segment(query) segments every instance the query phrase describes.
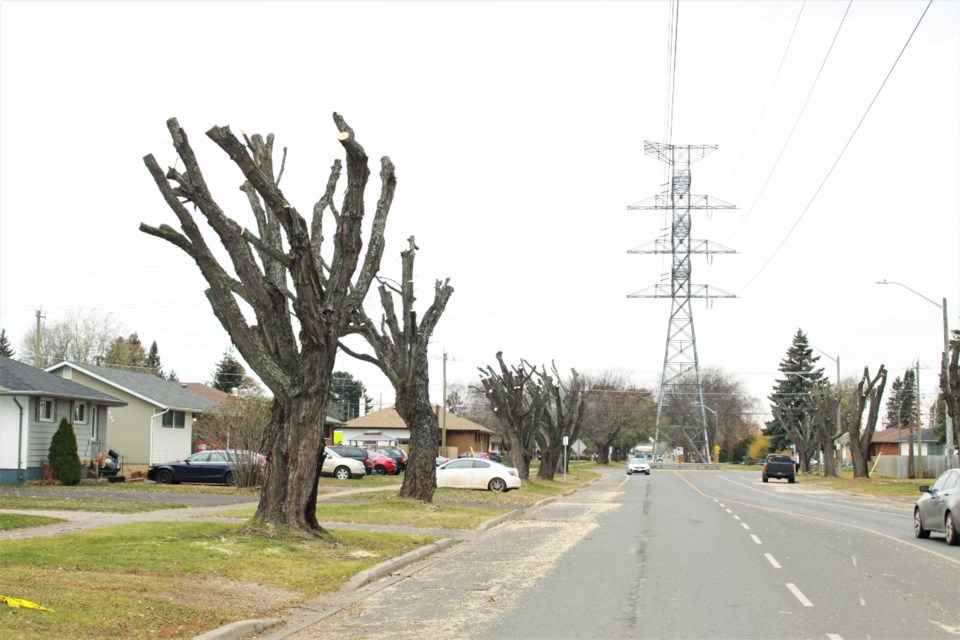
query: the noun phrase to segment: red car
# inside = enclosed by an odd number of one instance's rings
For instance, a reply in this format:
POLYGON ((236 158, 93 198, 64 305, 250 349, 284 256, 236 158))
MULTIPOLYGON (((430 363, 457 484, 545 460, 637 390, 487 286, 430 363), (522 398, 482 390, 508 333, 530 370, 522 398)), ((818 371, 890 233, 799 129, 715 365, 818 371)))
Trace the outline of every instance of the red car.
POLYGON ((392 475, 397 473, 397 464, 393 459, 375 450, 369 449, 368 454, 372 462, 373 468, 373 473, 380 475, 390 474, 392 475))

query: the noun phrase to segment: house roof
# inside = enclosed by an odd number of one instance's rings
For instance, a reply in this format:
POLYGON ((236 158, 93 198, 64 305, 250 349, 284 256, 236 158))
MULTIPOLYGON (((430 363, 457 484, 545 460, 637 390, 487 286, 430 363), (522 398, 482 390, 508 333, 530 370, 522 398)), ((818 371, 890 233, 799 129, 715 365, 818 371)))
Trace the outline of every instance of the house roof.
POLYGON ((105 393, 100 392, 48 372, 0 355, 0 395, 44 396, 82 400, 108 406, 123 406, 127 403, 105 393))
MULTIPOLYGON (((347 421, 344 425, 351 428, 376 429, 406 429, 407 426, 394 407, 390 407, 347 421)), ((445 427, 447 431, 475 431, 483 433, 495 433, 484 426, 446 411, 446 423, 445 427)), ((440 408, 434 404, 434 410, 439 416, 440 408)))
POLYGON ((198 412, 211 407, 216 403, 188 390, 183 384, 167 380, 154 374, 123 370, 102 366, 65 361, 48 368, 48 372, 58 371, 68 367, 84 373, 109 385, 164 409, 198 412))
POLYGON ((191 392, 196 394, 209 400, 215 404, 223 404, 230 396, 230 394, 205 384, 197 382, 192 382, 188 383, 181 383, 182 386, 191 392))
MULTIPOLYGON (((916 433, 911 438, 911 432, 909 428, 898 429, 894 428, 886 428, 885 430, 875 431, 870 443, 894 443, 912 441, 916 442, 916 433)), ((938 436, 930 428, 921 428, 921 440, 924 442, 939 442, 938 436)))

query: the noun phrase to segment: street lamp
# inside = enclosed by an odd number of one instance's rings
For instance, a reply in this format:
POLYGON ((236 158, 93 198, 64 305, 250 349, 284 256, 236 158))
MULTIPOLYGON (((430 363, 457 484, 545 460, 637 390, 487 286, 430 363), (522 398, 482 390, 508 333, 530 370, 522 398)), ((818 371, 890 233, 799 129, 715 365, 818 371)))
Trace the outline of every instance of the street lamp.
MULTIPOLYGON (((898 282, 884 280, 875 283, 885 285, 889 284, 896 285, 904 288, 934 305, 942 311, 943 325, 943 346, 945 357, 949 352, 949 337, 948 322, 947 299, 944 297, 941 305, 906 285, 898 282)), ((947 451, 948 461, 953 459, 954 452, 953 429, 952 420, 948 411, 945 411, 945 424, 947 451)), ((949 376, 949 370, 945 370, 943 374, 949 376)))

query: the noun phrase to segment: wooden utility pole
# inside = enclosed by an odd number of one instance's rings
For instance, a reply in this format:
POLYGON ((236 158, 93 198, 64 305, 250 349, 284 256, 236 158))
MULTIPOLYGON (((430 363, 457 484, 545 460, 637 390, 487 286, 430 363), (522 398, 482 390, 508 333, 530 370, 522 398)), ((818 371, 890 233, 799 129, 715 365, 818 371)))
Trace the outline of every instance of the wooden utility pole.
POLYGON ((916 367, 916 387, 915 420, 916 424, 917 440, 917 465, 915 478, 919 479, 923 479, 922 450, 922 441, 920 415, 920 383, 919 379, 920 371, 918 357, 916 367))

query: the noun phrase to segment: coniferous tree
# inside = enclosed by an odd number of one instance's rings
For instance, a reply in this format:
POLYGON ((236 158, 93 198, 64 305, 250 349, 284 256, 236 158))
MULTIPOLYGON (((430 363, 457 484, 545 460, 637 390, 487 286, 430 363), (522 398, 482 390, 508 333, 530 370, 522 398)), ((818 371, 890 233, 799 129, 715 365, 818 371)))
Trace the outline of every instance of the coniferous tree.
POLYGON ((153 341, 148 352, 146 359, 146 366, 159 377, 164 377, 160 358, 156 341, 153 341))
POLYGON ((179 378, 177 374, 174 370, 171 370, 167 376, 166 375, 166 379, 170 381, 177 382, 179 381, 179 378))
POLYGON ((61 420, 58 428, 52 439, 48 452, 48 458, 51 469, 57 478, 64 485, 71 486, 79 484, 81 477, 81 464, 78 453, 77 442, 72 423, 65 417, 61 420))
POLYGON ((211 386, 226 393, 231 393, 234 388, 240 388, 244 386, 245 379, 247 378, 245 369, 238 359, 235 357, 232 349, 227 349, 223 354, 221 361, 217 363, 216 368, 212 375, 213 378, 211 386))
POLYGON ((372 407, 372 399, 366 395, 365 385, 348 372, 342 371, 334 371, 330 389, 332 393, 330 407, 337 410, 341 419, 345 421, 358 417, 360 413, 360 401, 364 402, 364 411, 369 412, 372 407))
POLYGON ((10 358, 14 357, 14 353, 4 330, 0 330, 0 355, 10 358))
POLYGON ((779 451, 785 449, 791 442, 785 426, 777 416, 779 415, 797 424, 801 423, 810 409, 811 394, 823 379, 823 369, 813 369, 820 357, 814 356, 807 337, 802 330, 798 329, 784 359, 780 363, 779 370, 785 377, 777 380, 773 393, 767 398, 772 402, 771 411, 774 419, 766 423, 767 427, 765 433, 769 440, 770 451, 779 451))
POLYGON ((119 336, 111 343, 103 359, 103 365, 108 366, 129 369, 150 370, 147 361, 147 353, 142 344, 137 333, 133 333, 126 338, 119 336))

